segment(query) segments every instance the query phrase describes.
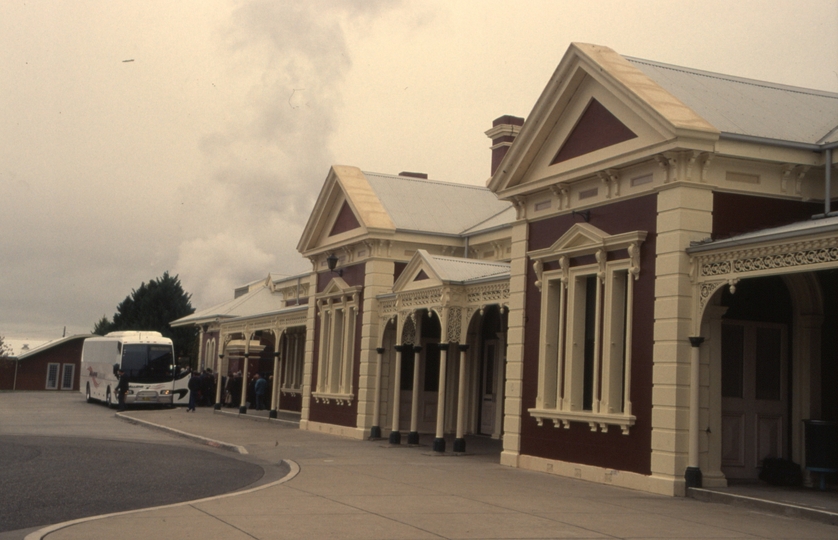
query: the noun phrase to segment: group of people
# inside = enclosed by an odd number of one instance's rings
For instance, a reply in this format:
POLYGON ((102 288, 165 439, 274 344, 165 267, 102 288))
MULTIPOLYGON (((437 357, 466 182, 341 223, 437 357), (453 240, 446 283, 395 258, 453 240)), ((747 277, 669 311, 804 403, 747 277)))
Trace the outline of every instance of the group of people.
MULTIPOLYGON (((272 376, 266 378, 257 372, 250 381, 247 388, 246 402, 256 410, 263 410, 268 409, 270 405, 268 401, 270 394, 270 380, 272 376)), ((241 399, 243 386, 242 381, 243 377, 241 371, 237 371, 226 378, 224 386, 225 392, 223 402, 225 407, 239 407, 242 401, 241 399)))
POLYGON ((186 412, 195 412, 196 406, 212 406, 215 394, 215 378, 211 369, 207 368, 203 372, 193 371, 188 383, 189 395, 189 403, 186 412))
MULTIPOLYGON (((197 406, 213 406, 216 392, 216 378, 211 369, 207 368, 202 371, 193 371, 188 381, 189 401, 186 412, 194 412, 197 406)), ((273 376, 263 377, 258 371, 248 385, 246 403, 257 410, 267 410, 270 406, 270 389, 273 376)), ((222 379, 222 387, 224 391, 223 402, 225 407, 238 407, 241 402, 242 386, 242 372, 238 371, 222 379)), ((119 411, 125 410, 125 396, 129 390, 128 378, 122 368, 115 369, 118 379, 118 383, 115 390, 118 399, 119 411)))

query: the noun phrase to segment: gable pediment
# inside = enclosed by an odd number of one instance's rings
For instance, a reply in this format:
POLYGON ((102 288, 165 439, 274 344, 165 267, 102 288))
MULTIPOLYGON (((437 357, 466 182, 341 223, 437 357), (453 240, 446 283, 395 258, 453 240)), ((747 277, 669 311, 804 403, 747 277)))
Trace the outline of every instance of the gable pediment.
POLYGON ((355 286, 351 286, 340 276, 334 276, 331 280, 321 292, 317 294, 317 298, 340 296, 357 293, 360 287, 355 286))
POLYGON ((586 108, 550 163, 553 165, 638 137, 635 133, 615 116, 595 98, 591 98, 586 108))
POLYGON ((306 256, 355 241, 373 231, 395 231, 395 225, 361 170, 355 167, 335 165, 331 168, 312 211, 297 247, 298 251, 306 256))
POLYGON ((588 223, 575 223, 549 248, 528 252, 530 259, 544 261, 557 260, 563 257, 577 257, 594 254, 600 251, 613 251, 621 249, 626 249, 633 244, 639 245, 646 239, 647 231, 635 231, 611 235, 588 223))
POLYGON ((328 236, 332 237, 348 231, 356 230, 361 227, 360 223, 346 200, 345 199, 340 209, 332 226, 328 236))
POLYGON ((419 289, 423 289, 442 285, 442 281, 432 264, 432 260, 429 254, 426 250, 418 249, 393 285, 393 292, 400 292, 419 289))
POLYGON ((543 189, 558 183, 567 183, 592 177, 604 170, 623 167, 652 157, 667 146, 711 150, 719 131, 644 74, 627 60, 612 50, 601 46, 574 43, 568 50, 488 185, 490 189, 504 198, 543 189))

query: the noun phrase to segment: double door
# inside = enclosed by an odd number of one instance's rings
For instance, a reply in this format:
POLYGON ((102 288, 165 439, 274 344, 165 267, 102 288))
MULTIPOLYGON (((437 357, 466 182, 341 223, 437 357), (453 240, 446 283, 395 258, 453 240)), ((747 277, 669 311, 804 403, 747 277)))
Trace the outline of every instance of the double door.
POLYGON ((747 321, 725 321, 722 326, 722 470, 728 479, 752 480, 757 478, 764 458, 787 458, 788 402, 788 347, 786 325, 747 321))

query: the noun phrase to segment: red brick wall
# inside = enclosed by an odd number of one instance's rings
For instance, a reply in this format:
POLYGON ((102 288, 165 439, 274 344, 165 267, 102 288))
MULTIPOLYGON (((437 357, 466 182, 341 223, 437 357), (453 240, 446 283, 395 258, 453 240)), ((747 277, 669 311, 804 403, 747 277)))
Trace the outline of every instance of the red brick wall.
MULTIPOLYGON (((649 232, 641 248, 641 271, 639 280, 634 282, 631 388, 632 413, 638 418, 628 435, 623 435, 619 427, 611 426, 607 433, 592 432, 587 423, 571 422, 569 429, 556 429, 550 421, 540 427, 526 409, 535 407, 538 383, 539 341, 541 302, 541 293, 535 286, 535 272, 529 264, 526 298, 526 311, 521 449, 522 454, 646 474, 651 474, 651 431, 654 301, 657 200, 656 194, 591 209, 591 224, 610 234, 639 230, 649 232)), ((530 249, 548 248, 576 222, 582 220, 579 216, 565 215, 530 223, 530 249)))

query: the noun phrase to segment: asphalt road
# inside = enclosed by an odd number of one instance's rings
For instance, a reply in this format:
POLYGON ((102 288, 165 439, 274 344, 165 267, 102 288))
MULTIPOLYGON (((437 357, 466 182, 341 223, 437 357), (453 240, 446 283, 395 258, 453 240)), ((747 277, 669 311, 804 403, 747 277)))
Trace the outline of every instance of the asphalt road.
POLYGON ((120 421, 105 406, 86 404, 79 393, 5 393, 0 393, 0 529, 0 540, 24 537, 23 531, 82 517, 187 501, 230 492, 260 483, 268 477, 275 478, 282 473, 275 465, 257 462, 252 458, 201 446, 165 433, 120 421), (7 531, 21 531, 19 535, 7 531))

